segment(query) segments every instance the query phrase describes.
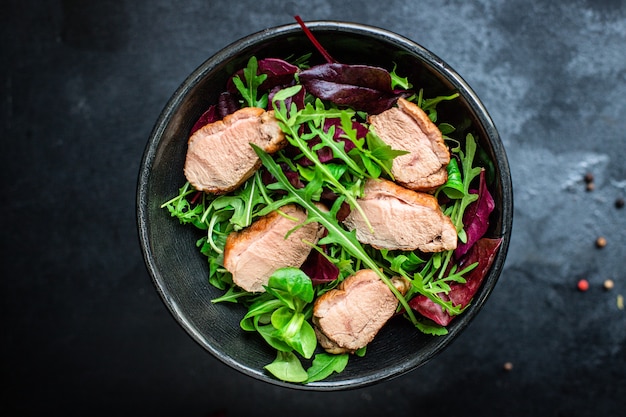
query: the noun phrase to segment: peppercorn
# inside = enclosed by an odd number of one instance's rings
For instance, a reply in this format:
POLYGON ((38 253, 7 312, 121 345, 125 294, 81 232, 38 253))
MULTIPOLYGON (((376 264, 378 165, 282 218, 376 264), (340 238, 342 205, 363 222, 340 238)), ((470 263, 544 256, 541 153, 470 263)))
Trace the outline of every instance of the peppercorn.
POLYGON ((503 369, 506 371, 511 371, 513 369, 513 365, 512 362, 505 362, 503 366, 503 369))
POLYGON ((595 188, 595 184, 592 182, 590 182, 586 184, 586 190, 589 191, 589 192, 594 190, 595 188))
POLYGON ((589 284, 587 280, 583 279, 582 279, 578 281, 577 287, 579 290, 583 292, 588 290, 589 288, 589 284))
POLYGON ((615 207, 619 209, 623 208, 625 206, 625 202, 624 198, 623 198, 619 197, 621 198, 616 199, 615 203, 615 207))
POLYGON ((606 238, 602 237, 598 237, 596 241, 596 245, 598 248, 602 248, 606 246, 607 244, 606 238))
POLYGON ((610 290, 611 289, 614 287, 614 282, 610 279, 608 279, 604 281, 603 286, 606 290, 610 290))
POLYGON ((594 181, 594 177, 592 173, 591 172, 587 172, 584 177, 584 181, 589 184, 590 183, 592 183, 594 181))

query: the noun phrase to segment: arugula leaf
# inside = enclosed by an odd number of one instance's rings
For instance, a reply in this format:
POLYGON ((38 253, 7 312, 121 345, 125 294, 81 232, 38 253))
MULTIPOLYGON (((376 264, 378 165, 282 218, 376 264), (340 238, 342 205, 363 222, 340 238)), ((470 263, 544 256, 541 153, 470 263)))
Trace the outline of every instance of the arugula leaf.
POLYGON ((249 107, 254 107, 267 108, 268 96, 269 95, 265 94, 258 98, 258 88, 263 82, 267 78, 267 74, 257 74, 258 70, 258 63, 256 57, 252 56, 249 60, 246 67, 243 71, 245 82, 245 84, 237 74, 232 80, 237 89, 240 93, 249 107))
POLYGON ((316 145, 311 149, 315 151, 324 146, 331 149, 334 157, 343 161, 348 169, 349 169, 355 174, 362 177, 367 175, 350 156, 346 152, 344 147, 345 143, 342 141, 335 141, 334 138, 335 127, 331 126, 329 130, 325 132, 320 128, 314 126, 314 123, 309 122, 308 125, 311 130, 313 137, 318 137, 321 141, 320 145, 316 145))
MULTIPOLYGON (((304 121, 313 121, 325 116, 321 109, 312 110, 313 108, 309 103, 303 111, 296 111, 295 104, 289 113, 285 107, 284 101, 279 101, 285 96, 281 95, 272 99, 276 117, 289 142, 300 150, 304 156, 314 163, 315 167, 320 179, 325 182, 327 186, 337 193, 345 196, 351 207, 357 210, 366 221, 367 226, 371 229, 370 223, 362 209, 358 204, 356 200, 361 191, 361 187, 347 188, 334 176, 328 166, 320 161, 316 154, 308 145, 306 141, 307 136, 299 133, 300 124, 304 121)), ((251 145, 257 153, 261 152, 271 159, 263 150, 251 143, 251 145)), ((278 172, 280 172, 281 177, 286 179, 280 167, 276 166, 278 172)), ((336 117, 340 117, 340 111, 337 109, 336 117)), ((277 173, 270 171, 275 178, 277 173)), ((318 192, 320 187, 313 189, 318 192)))
POLYGON ((447 96, 438 96, 431 99, 425 99, 421 101, 420 107, 425 111, 434 110, 437 104, 444 101, 448 101, 456 99, 461 94, 457 93, 447 96))
POLYGON ((302 86, 300 85, 295 85, 290 87, 284 88, 280 90, 274 95, 273 100, 274 101, 278 101, 282 102, 293 96, 299 92, 302 88, 302 86))
POLYGON ((463 215, 468 205, 479 198, 477 194, 470 193, 470 186, 476 177, 480 176, 481 168, 473 166, 477 148, 475 140, 472 134, 466 134, 466 147, 465 152, 459 150, 459 155, 462 162, 463 197, 455 202, 454 208, 450 217, 458 232, 460 232, 463 228, 463 215))
POLYGON ((394 64, 393 69, 390 74, 391 76, 391 83, 392 89, 396 87, 399 87, 403 89, 408 90, 412 88, 413 87, 411 83, 409 82, 407 77, 401 77, 396 73, 397 65, 394 61, 394 64))
POLYGON ((443 135, 445 136, 456 131, 456 128, 450 124, 448 123, 440 123, 438 126, 438 127, 442 134, 443 135))
POLYGON ((188 181, 179 189, 179 195, 161 205, 161 208, 167 208, 171 216, 177 218, 181 224, 186 224, 191 223, 196 227, 203 230, 207 228, 206 224, 201 220, 201 216, 204 210, 204 198, 201 205, 194 204, 186 198, 191 195, 197 195, 198 191, 195 190, 188 181))
MULTIPOLYGON (((243 290, 236 286, 231 286, 222 296, 215 298, 210 301, 213 303, 226 302, 230 302, 237 303, 240 298, 244 298, 249 297, 249 293, 243 290)), ((224 289, 226 288, 221 288, 224 289)))
MULTIPOLYGON (((248 226, 252 223, 254 208, 261 204, 265 203, 264 197, 260 192, 260 188, 257 181, 247 181, 237 194, 235 198, 239 200, 239 204, 235 204, 233 200, 231 204, 235 210, 229 221, 234 226, 234 230, 240 230, 248 226)), ((222 198, 227 199, 227 196, 222 198)))
POLYGON ((346 112, 341 114, 341 127, 344 132, 344 136, 354 144, 355 148, 349 151, 348 155, 356 161, 360 161, 367 171, 367 175, 364 173, 360 174, 372 178, 378 178, 383 171, 392 179, 391 168, 393 160, 396 157, 408 153, 407 151, 399 150, 394 150, 370 129, 364 138, 359 138, 357 131, 353 126, 352 115, 346 112))
POLYGON ((426 262, 418 256, 414 251, 409 252, 401 251, 393 251, 382 249, 379 252, 383 259, 389 263, 391 271, 402 274, 404 276, 410 276, 412 271, 415 271, 418 266, 426 262))

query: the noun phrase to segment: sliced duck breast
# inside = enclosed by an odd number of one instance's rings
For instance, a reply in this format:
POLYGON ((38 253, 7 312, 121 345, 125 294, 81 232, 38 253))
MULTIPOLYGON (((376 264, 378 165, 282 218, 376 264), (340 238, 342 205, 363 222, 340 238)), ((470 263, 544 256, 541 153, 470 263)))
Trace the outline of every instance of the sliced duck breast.
POLYGON ((321 234, 321 226, 315 222, 308 223, 295 230, 287 237, 288 232, 305 221, 307 217, 306 212, 297 205, 291 204, 285 206, 280 209, 260 218, 248 227, 238 232, 233 232, 228 235, 224 252, 224 266, 232 275, 234 283, 243 289, 250 292, 264 292, 264 288, 273 272, 282 267, 300 267, 304 262, 312 249, 311 244, 316 244, 321 234))
POLYGON ((457 235, 455 227, 449 217, 444 215, 435 197, 427 193, 412 191, 387 180, 379 179, 369 179, 365 184, 363 197, 358 199, 358 203, 372 227, 372 231, 359 212, 354 210, 344 219, 343 224, 350 230, 356 230, 356 236, 359 241, 379 249, 419 250, 423 252, 436 252, 455 249, 457 245, 457 235))
POLYGON ((450 154, 439 129, 419 106, 403 98, 399 98, 397 102, 398 106, 389 109, 377 115, 370 115, 369 121, 373 130, 382 140, 393 148, 410 152, 394 159, 391 171, 396 182, 410 189, 420 191, 432 191, 447 181, 447 172, 446 168, 450 160, 450 154))
POLYGON ((213 193, 220 194, 235 190, 254 174, 261 164, 260 160, 249 143, 252 143, 272 154, 288 144, 272 111, 267 112, 261 108, 247 107, 236 111, 223 119, 206 125, 193 133, 189 139, 184 171, 185 176, 192 186, 198 190, 213 193))
MULTIPOLYGON (((376 272, 370 269, 365 269, 358 272, 342 281, 338 287, 323 294, 315 301, 312 320, 318 341, 327 352, 336 354, 345 352, 352 353, 370 343, 385 324, 395 313, 399 302, 388 286, 380 279, 376 272)), ((408 289, 410 284, 402 278, 397 277, 392 279, 394 285, 403 295, 408 289)))

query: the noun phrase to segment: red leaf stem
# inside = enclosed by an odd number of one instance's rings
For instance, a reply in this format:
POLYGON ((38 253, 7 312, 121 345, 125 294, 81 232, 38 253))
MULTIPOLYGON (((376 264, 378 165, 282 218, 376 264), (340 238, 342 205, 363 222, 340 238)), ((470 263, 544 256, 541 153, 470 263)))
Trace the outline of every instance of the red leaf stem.
POLYGON ((305 24, 303 20, 297 15, 293 17, 299 24, 306 35, 316 48, 322 55, 328 63, 338 63, 325 49, 314 36, 305 24))

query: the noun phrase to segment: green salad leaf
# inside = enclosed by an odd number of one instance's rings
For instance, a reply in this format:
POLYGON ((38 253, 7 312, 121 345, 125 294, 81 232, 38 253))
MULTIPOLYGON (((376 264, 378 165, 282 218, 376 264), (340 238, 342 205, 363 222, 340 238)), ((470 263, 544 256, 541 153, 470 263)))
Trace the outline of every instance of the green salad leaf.
POLYGON ((276 358, 273 362, 265 366, 265 369, 279 379, 288 382, 293 382, 298 383, 307 381, 308 375, 306 370, 305 370, 297 356, 291 352, 286 352, 278 350, 276 358))
POLYGON ((339 354, 320 353, 315 356, 311 366, 307 371, 307 378, 305 382, 308 383, 325 379, 334 373, 339 373, 343 371, 347 365, 349 360, 349 356, 347 353, 339 354))
POLYGON ((290 267, 277 269, 269 279, 265 292, 257 296, 240 323, 241 329, 249 331, 257 331, 266 341, 270 345, 279 351, 288 352, 294 350, 306 359, 311 357, 317 345, 317 341, 314 330, 307 320, 311 315, 311 304, 314 296, 314 292, 310 278, 301 269, 290 267))
POLYGON ((232 78, 234 84, 246 102, 247 106, 252 107, 266 108, 268 101, 268 94, 263 94, 259 99, 258 94, 258 88, 267 78, 267 74, 257 74, 258 68, 258 62, 255 56, 252 56, 249 60, 246 67, 243 71, 245 82, 237 75, 232 78))

